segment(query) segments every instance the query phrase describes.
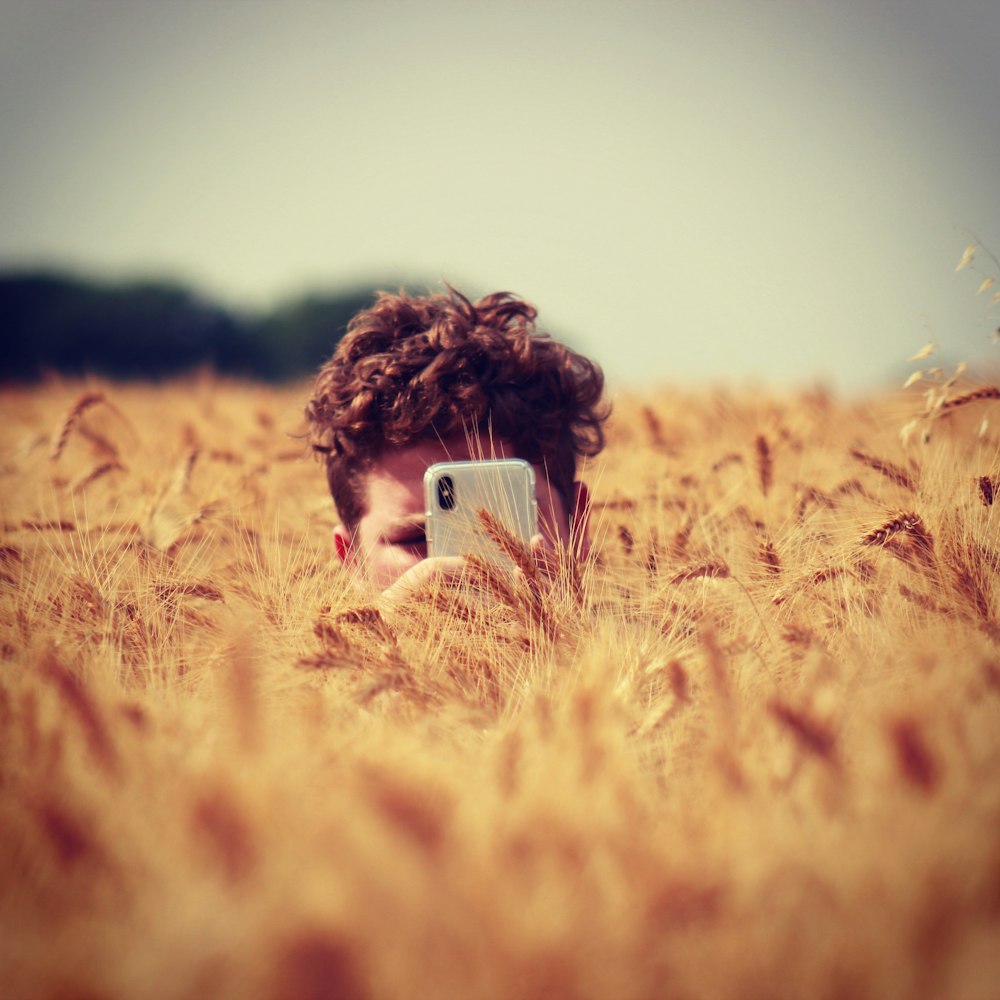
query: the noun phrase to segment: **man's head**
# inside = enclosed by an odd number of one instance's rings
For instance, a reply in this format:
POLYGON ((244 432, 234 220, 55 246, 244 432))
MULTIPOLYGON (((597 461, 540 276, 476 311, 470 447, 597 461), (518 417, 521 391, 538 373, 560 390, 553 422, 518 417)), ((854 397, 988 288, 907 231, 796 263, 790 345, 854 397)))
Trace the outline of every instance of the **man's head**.
MULTIPOLYGON (((405 548, 406 536, 394 541, 392 519, 416 523, 422 510, 422 475, 427 465, 451 457, 521 457, 535 465, 542 522, 550 518, 554 537, 568 537, 575 511, 582 507, 576 475, 579 460, 601 451, 607 408, 602 400, 603 376, 597 365, 534 329, 536 309, 508 293, 495 293, 473 303, 450 288, 449 293, 421 297, 380 292, 373 307, 356 315, 330 361, 320 370, 307 411, 310 444, 325 457, 328 484, 342 522, 337 537, 337 552, 347 560, 360 552, 367 561, 405 548)), ((384 574, 374 565, 376 578, 384 583, 398 562, 400 573, 421 557, 418 543, 423 531, 412 531, 407 559, 390 560, 384 574)))

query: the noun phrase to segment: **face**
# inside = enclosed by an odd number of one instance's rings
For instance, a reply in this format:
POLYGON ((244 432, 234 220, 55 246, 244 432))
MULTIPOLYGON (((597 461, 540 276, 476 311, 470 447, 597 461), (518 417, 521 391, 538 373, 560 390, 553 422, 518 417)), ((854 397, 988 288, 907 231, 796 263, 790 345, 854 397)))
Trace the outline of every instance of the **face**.
MULTIPOLYGON (((409 569, 428 556, 424 530, 424 504, 423 477, 427 468, 437 462, 466 460, 485 457, 477 451, 474 455, 467 440, 461 438, 418 442, 408 447, 388 452, 375 462, 366 477, 368 510, 360 521, 354 537, 342 526, 337 527, 334 538, 337 554, 346 564, 358 567, 371 582, 382 588, 388 587, 409 569)), ((549 486, 543 469, 535 465, 540 532, 553 544, 570 545, 572 538, 579 547, 585 546, 587 496, 583 484, 574 484, 574 509, 569 511, 556 491, 549 486)), ((494 442, 492 458, 517 457, 503 442, 494 442)))

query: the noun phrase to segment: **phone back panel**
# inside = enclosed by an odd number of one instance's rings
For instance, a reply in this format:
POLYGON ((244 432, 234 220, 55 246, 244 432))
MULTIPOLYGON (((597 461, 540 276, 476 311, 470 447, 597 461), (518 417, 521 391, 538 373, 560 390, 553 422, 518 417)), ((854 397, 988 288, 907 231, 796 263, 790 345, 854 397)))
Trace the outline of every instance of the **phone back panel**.
POLYGON ((427 544, 429 556, 459 556, 472 554, 510 568, 510 561, 489 537, 479 518, 479 510, 486 509, 517 538, 527 543, 537 530, 537 502, 534 470, 528 462, 520 459, 497 459, 491 460, 438 463, 428 468, 424 478, 427 544))

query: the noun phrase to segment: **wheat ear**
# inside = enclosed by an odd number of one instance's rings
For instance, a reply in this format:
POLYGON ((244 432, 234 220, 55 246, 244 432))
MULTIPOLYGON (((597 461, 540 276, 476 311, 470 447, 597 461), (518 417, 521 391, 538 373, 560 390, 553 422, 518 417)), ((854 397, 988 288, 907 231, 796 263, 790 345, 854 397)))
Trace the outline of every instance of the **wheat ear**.
POLYGON ((985 475, 978 478, 978 484, 980 496, 982 501, 985 506, 992 506, 995 494, 995 485, 990 476, 985 475))
POLYGON ((477 512, 478 518, 491 539, 502 553, 507 556, 524 575, 526 579, 534 585, 539 584, 538 569, 527 545, 515 536, 487 509, 483 508, 477 512))
POLYGON ((990 386, 977 389, 941 403, 941 411, 950 411, 978 401, 990 399, 1000 399, 1000 387, 990 386))
POLYGON ((673 584, 700 578, 721 579, 730 577, 730 568, 726 563, 719 561, 711 561, 682 569, 668 581, 673 584))
POLYGON ((895 514, 883 523, 867 532, 859 540, 859 544, 866 546, 878 545, 883 546, 895 536, 901 533, 905 534, 921 548, 928 550, 933 548, 933 540, 920 515, 914 512, 900 512, 895 514))
POLYGON ((850 455, 858 461, 911 492, 916 491, 916 485, 911 475, 899 466, 891 462, 866 453, 855 448, 850 450, 850 455))
POLYGON ((65 448, 72 432, 82 416, 87 410, 105 400, 104 394, 100 392, 83 393, 75 402, 67 414, 61 426, 60 431, 50 457, 51 462, 58 460, 65 448))
POLYGON ((756 462, 762 493, 766 496, 770 489, 773 478, 773 456, 769 443, 764 435, 757 435, 755 442, 756 462))

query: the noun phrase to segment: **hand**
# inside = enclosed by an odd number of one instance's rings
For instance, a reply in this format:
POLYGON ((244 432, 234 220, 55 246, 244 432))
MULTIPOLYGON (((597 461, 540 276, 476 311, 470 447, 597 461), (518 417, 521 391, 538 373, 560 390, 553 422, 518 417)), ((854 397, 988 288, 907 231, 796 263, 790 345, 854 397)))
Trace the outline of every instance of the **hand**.
POLYGON ((462 557, 446 556, 423 559, 408 570, 380 595, 378 603, 382 610, 392 610, 421 591, 436 583, 440 584, 452 582, 461 578, 467 566, 466 560, 462 557))
POLYGON ((529 546, 530 553, 539 573, 550 583, 558 576, 560 565, 560 555, 550 539, 540 533, 535 535, 530 539, 529 546))

